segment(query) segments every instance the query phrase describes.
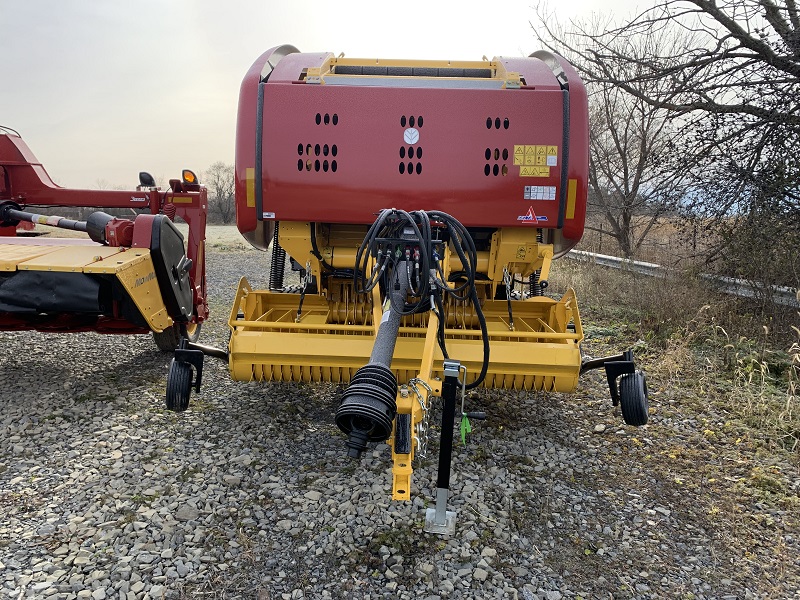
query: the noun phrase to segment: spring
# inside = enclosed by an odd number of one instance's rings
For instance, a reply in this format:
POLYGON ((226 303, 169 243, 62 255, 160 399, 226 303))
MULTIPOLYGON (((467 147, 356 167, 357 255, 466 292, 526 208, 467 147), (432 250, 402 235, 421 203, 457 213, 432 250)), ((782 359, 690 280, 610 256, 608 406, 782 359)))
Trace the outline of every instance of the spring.
POLYGON ((175 216, 177 211, 177 208, 175 204, 170 202, 163 205, 162 210, 163 214, 165 214, 170 220, 174 221, 175 216))
MULTIPOLYGON (((544 296, 543 288, 539 282, 541 270, 537 270, 529 276, 529 297, 540 296, 544 296)), ((537 242, 541 245, 543 242, 543 229, 537 229, 537 242)))
POLYGON ((529 296, 533 297, 536 296, 543 296, 543 289, 539 281, 540 274, 540 270, 537 270, 529 276, 529 296))
POLYGON ((270 266, 269 283, 269 290, 274 291, 281 291, 284 287, 284 278, 286 257, 286 253, 279 243, 279 223, 276 221, 273 239, 273 246, 270 266))

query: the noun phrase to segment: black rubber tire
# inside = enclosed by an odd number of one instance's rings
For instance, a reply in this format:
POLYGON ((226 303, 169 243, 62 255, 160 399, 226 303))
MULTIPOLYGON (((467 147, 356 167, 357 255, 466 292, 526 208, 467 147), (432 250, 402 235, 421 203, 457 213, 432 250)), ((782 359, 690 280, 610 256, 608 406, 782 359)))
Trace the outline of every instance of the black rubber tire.
POLYGON ((633 373, 626 374, 621 377, 619 385, 620 401, 623 418, 626 424, 633 426, 640 426, 644 425, 648 422, 649 414, 649 406, 646 379, 643 372, 637 370, 633 373))
POLYGON ((199 339, 201 327, 201 323, 191 324, 176 324, 160 333, 153 331, 153 339, 157 347, 163 352, 173 352, 179 345, 181 337, 188 339, 191 342, 195 342, 199 339))
POLYGON ((178 362, 173 358, 170 364, 167 380, 166 399, 166 408, 171 411, 182 412, 188 409, 191 390, 192 378, 192 368, 188 363, 178 362))

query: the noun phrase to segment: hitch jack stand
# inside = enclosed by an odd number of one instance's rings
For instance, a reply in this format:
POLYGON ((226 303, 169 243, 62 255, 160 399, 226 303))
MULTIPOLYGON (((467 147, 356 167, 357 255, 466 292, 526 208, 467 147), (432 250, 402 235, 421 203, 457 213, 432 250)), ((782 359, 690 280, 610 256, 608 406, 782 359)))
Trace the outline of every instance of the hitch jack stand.
POLYGON ((427 509, 424 530, 429 533, 444 535, 455 535, 455 528, 456 512, 446 510, 449 492, 456 399, 456 395, 461 386, 459 379, 460 362, 446 359, 443 364, 445 377, 442 388, 443 408, 437 483, 436 507, 427 509))

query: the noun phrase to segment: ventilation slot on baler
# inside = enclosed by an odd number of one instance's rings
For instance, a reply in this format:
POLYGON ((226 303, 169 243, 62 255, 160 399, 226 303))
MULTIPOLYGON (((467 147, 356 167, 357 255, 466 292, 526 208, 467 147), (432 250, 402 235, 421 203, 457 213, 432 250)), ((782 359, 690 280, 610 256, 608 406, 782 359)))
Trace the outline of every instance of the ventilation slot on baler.
POLYGON ((500 175, 505 176, 508 174, 508 166, 501 161, 508 161, 509 153, 508 149, 490 148, 486 147, 484 154, 484 157, 487 162, 484 167, 484 173, 487 177, 491 175, 496 176, 500 175))
MULTIPOLYGON (((399 150, 400 162, 398 168, 400 174, 414 174, 421 175, 423 167, 421 161, 423 154, 423 150, 421 146, 409 145, 402 145, 399 150), (407 158, 409 162, 404 162, 407 158), (415 163, 413 159, 417 159, 415 163)), ((402 115, 400 119, 400 125, 404 128, 414 128, 421 129, 424 124, 424 119, 422 115, 417 116, 413 115, 410 116, 402 115)))
POLYGON ((338 168, 338 164, 335 158, 338 154, 338 148, 336 144, 331 145, 325 144, 305 144, 299 143, 297 147, 297 152, 299 156, 297 163, 298 171, 331 172, 336 172, 338 168))

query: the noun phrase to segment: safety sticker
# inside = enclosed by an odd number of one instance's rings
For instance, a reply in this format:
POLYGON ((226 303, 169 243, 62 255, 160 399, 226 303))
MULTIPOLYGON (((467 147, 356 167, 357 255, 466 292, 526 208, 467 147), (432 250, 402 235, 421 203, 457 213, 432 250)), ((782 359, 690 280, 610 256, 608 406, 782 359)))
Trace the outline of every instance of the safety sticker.
POLYGON ((524 200, 556 200, 556 186, 524 186, 524 200))
POLYGON ((520 177, 539 177, 544 178, 550 176, 550 168, 546 166, 522 166, 520 169, 520 177))
POLYGON ((391 314, 391 300, 388 296, 384 303, 383 308, 383 312, 381 320, 381 324, 388 322, 391 314))
POLYGON ((554 167, 558 165, 558 146, 536 145, 514 145, 513 164, 520 166, 520 177, 550 177, 550 167, 554 167))

